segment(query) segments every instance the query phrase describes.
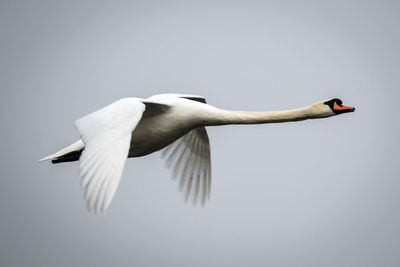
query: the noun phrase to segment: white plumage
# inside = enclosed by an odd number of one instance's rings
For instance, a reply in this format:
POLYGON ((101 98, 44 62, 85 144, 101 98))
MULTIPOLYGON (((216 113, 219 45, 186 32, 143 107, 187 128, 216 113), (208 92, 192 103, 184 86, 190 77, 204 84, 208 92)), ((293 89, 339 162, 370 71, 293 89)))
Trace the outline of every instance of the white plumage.
POLYGON ((120 100, 100 110, 86 116, 76 121, 75 124, 84 143, 85 147, 80 157, 80 169, 81 185, 85 192, 85 197, 89 211, 94 209, 97 213, 104 212, 110 203, 114 195, 120 180, 125 162, 128 155, 131 138, 131 134, 140 120, 145 109, 145 105, 137 99, 133 98, 120 100))
POLYGON ((174 178, 179 178, 179 190, 184 192, 184 195, 186 202, 189 198, 192 191, 192 202, 195 206, 199 197, 202 205, 204 205, 206 199, 209 199, 211 186, 211 170, 210 145, 207 133, 204 127, 200 127, 191 131, 175 142, 167 147, 162 153, 162 157, 166 159, 166 166, 171 169, 172 169, 174 178))
POLYGON ((69 146, 39 161, 52 159, 54 163, 80 160, 80 169, 81 185, 84 190, 88 209, 97 213, 104 213, 111 202, 121 178, 125 162, 128 157, 140 157, 165 148, 162 154, 166 161, 166 166, 172 169, 174 177, 179 178, 179 188, 184 194, 185 200, 191 199, 193 205, 199 201, 203 205, 210 196, 211 184, 211 172, 210 145, 205 126, 213 126, 231 124, 251 124, 284 122, 327 117, 346 112, 354 111, 354 108, 343 106, 339 99, 324 100, 307 107, 292 110, 263 112, 231 111, 216 108, 207 104, 204 97, 193 95, 165 94, 153 96, 147 99, 135 98, 124 98, 77 120, 75 124, 81 139, 69 146))

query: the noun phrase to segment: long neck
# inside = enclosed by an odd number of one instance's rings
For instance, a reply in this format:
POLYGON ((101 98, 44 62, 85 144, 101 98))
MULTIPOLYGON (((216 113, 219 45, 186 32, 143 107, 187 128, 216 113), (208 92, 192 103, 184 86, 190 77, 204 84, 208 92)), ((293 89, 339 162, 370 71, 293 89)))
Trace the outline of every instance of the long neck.
POLYGON ((295 109, 279 111, 233 111, 218 109, 214 110, 214 115, 209 120, 207 124, 211 126, 212 125, 242 124, 253 124, 276 123, 305 120, 312 118, 317 118, 318 116, 313 115, 308 106, 303 108, 295 109))

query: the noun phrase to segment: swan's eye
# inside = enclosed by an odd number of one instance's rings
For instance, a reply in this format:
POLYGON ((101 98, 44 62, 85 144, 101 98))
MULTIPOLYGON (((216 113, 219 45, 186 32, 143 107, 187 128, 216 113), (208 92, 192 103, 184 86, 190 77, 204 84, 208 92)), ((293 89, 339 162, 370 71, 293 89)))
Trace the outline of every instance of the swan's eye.
POLYGON ((338 99, 333 99, 329 100, 323 103, 328 106, 329 106, 332 110, 333 108, 334 103, 336 103, 338 99))

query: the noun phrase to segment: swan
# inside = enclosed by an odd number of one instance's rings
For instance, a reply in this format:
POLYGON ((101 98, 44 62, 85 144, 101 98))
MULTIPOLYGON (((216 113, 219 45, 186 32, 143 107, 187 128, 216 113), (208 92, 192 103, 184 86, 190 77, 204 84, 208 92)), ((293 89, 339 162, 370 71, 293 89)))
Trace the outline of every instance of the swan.
POLYGON ((207 104, 204 97, 195 95, 169 94, 153 95, 147 99, 137 98, 123 98, 74 122, 81 139, 76 142, 49 156, 43 158, 38 161, 50 160, 54 163, 74 161, 79 161, 79 173, 88 210, 97 213, 105 213, 113 198, 121 178, 126 159, 130 157, 141 157, 163 149, 162 156, 166 161, 166 166, 172 170, 173 177, 179 177, 179 188, 184 194, 185 200, 191 199, 194 205, 199 201, 203 204, 209 199, 211 186, 211 174, 210 143, 205 126, 215 126, 233 124, 253 124, 276 123, 324 118, 354 111, 354 107, 344 106, 341 100, 337 98, 323 100, 306 107, 291 110, 258 112, 225 110, 207 104))

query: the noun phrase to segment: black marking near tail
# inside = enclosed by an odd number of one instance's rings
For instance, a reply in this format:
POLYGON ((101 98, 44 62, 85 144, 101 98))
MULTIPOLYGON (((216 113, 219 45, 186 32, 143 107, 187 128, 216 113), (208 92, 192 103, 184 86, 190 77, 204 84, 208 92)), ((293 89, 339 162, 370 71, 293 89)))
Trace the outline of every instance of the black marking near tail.
POLYGON ((57 158, 52 160, 52 162, 53 164, 67 162, 78 161, 83 150, 79 150, 81 151, 73 151, 66 154, 57 158))

